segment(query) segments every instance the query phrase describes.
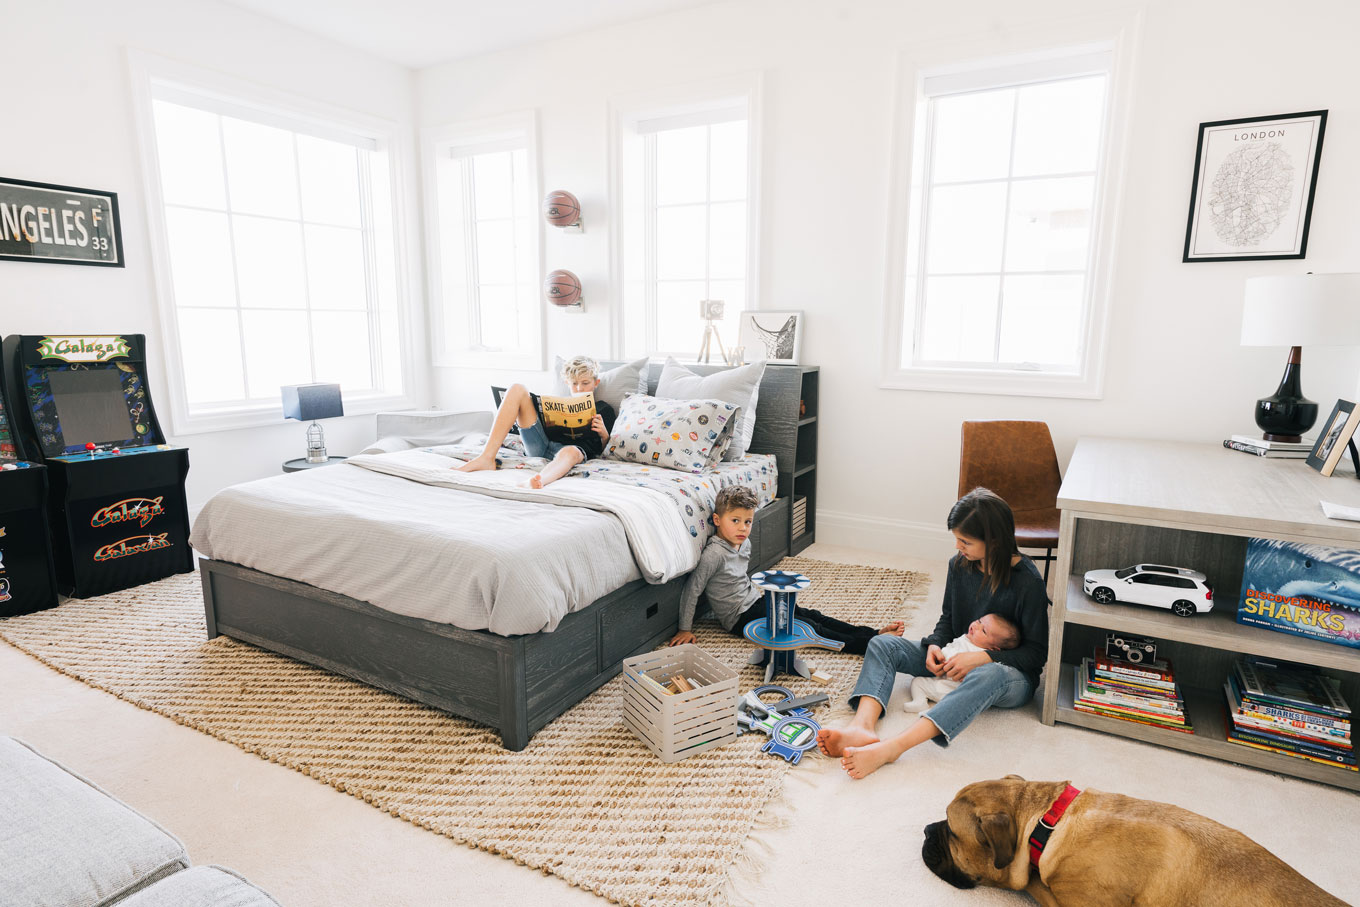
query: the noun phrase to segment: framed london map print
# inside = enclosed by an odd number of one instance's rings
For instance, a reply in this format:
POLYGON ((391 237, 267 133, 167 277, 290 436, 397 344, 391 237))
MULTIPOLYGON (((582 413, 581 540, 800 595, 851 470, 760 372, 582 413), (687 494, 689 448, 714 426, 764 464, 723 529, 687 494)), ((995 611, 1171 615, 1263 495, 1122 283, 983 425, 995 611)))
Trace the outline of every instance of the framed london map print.
POLYGON ((1204 123, 1200 124, 1183 262, 1304 258, 1327 114, 1327 110, 1204 123))

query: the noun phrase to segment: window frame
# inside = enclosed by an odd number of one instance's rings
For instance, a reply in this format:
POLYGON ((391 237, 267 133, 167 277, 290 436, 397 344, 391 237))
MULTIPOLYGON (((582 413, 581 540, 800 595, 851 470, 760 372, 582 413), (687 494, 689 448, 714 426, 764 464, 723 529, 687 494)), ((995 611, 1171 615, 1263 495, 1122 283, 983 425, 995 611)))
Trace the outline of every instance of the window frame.
MULTIPOLYGON (((699 346, 703 325, 698 321, 692 347, 671 351, 659 349, 661 338, 656 336, 655 292, 651 290, 642 316, 649 323, 644 329, 645 342, 659 348, 633 351, 626 348, 625 273, 624 225, 625 221, 623 174, 624 143, 640 123, 671 120, 677 129, 684 125, 712 125, 716 122, 703 122, 710 113, 738 108, 744 109, 747 132, 747 225, 745 299, 725 301, 728 311, 759 310, 760 291, 761 183, 762 169, 763 75, 758 72, 748 72, 665 88, 625 94, 611 98, 608 104, 610 213, 611 222, 619 227, 610 232, 610 349, 614 358, 627 358, 632 355, 692 357, 699 346)), ((730 337, 727 345, 736 344, 737 338, 730 337)))
POLYGON ((527 332, 528 342, 516 350, 485 350, 474 347, 470 329, 461 345, 446 342, 448 315, 444 303, 444 284, 438 179, 439 164, 459 149, 470 155, 475 148, 510 150, 521 142, 527 153, 527 168, 531 184, 527 195, 535 201, 531 232, 533 247, 529 254, 540 285, 545 275, 543 224, 536 202, 544 196, 540 161, 537 116, 533 110, 505 115, 447 124, 422 130, 422 170, 424 179, 425 241, 430 326, 430 356, 434 367, 540 371, 546 369, 544 300, 540 291, 530 309, 530 327, 527 332))
POLYGON ((386 158, 386 175, 391 197, 391 210, 375 214, 375 218, 386 221, 392 247, 370 240, 377 273, 368 273, 370 340, 375 385, 394 377, 401 382, 398 390, 378 388, 345 392, 346 415, 358 415, 414 406, 410 334, 411 315, 407 249, 405 241, 406 202, 404 163, 406 154, 402 128, 394 122, 259 85, 232 76, 134 50, 127 51, 151 245, 150 263, 157 297, 171 434, 184 435, 277 424, 281 419, 282 394, 262 402, 189 406, 174 289, 153 104, 162 98, 181 104, 192 98, 199 109, 323 138, 356 144, 356 138, 386 158), (384 269, 390 273, 390 285, 373 286, 384 269))
POLYGON ((1117 234, 1123 192, 1126 146, 1132 105, 1133 63, 1142 14, 1135 11, 1032 26, 1005 37, 979 37, 943 45, 919 45, 899 54, 890 200, 891 208, 883 316, 884 332, 880 388, 946 392, 1077 398, 1102 397, 1117 234), (905 348, 907 322, 919 318, 919 303, 911 270, 916 251, 908 247, 918 236, 927 176, 924 145, 927 138, 925 80, 949 78, 961 84, 984 73, 1008 70, 1017 74, 1018 85, 1026 68, 1045 67, 1050 61, 1097 52, 1109 54, 1107 101, 1097 172, 1087 271, 1087 303, 1081 328, 1079 363, 1073 372, 1039 369, 902 364, 912 352, 905 348))

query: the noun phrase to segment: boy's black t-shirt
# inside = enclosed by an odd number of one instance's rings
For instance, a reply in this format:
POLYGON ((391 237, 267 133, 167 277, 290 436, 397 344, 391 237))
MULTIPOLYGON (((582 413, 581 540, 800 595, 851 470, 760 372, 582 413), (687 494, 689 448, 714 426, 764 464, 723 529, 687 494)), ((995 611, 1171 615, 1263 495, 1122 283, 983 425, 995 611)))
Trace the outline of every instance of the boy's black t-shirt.
MULTIPOLYGON (((570 446, 575 446, 582 450, 587 460, 600 457, 604 448, 604 439, 588 426, 576 429, 548 425, 545 420, 544 424, 545 434, 548 440, 570 446)), ((602 419, 607 432, 611 432, 616 417, 615 410, 608 404, 596 398, 594 403, 595 411, 602 419)))

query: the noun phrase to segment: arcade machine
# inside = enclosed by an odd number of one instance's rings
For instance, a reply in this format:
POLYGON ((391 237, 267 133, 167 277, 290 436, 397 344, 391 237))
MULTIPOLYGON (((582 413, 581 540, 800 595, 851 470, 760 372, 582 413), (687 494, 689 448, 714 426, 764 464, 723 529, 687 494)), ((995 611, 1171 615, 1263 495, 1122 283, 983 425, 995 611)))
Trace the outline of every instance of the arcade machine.
POLYGON ((5 376, 0 372, 0 616, 11 616, 49 608, 58 604, 56 579, 50 545, 47 511, 48 481, 46 468, 40 464, 28 461, 12 426, 5 403, 5 376))
POLYGON ((24 446, 41 456, 47 467, 51 488, 49 510, 59 590, 79 599, 119 590, 193 569, 184 483, 188 469, 188 450, 167 445, 155 413, 145 375, 145 338, 142 334, 88 336, 11 335, 3 341, 3 363, 10 395, 12 420, 24 446))

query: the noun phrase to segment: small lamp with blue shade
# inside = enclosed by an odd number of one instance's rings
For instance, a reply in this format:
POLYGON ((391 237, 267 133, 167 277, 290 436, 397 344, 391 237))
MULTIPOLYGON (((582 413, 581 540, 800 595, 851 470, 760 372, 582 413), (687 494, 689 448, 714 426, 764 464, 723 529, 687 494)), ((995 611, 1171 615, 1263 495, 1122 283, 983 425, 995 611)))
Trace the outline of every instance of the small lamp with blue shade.
POLYGON ((324 463, 328 460, 323 431, 317 420, 344 416, 340 385, 327 383, 314 383, 281 387, 284 418, 311 422, 307 432, 306 463, 324 463))

